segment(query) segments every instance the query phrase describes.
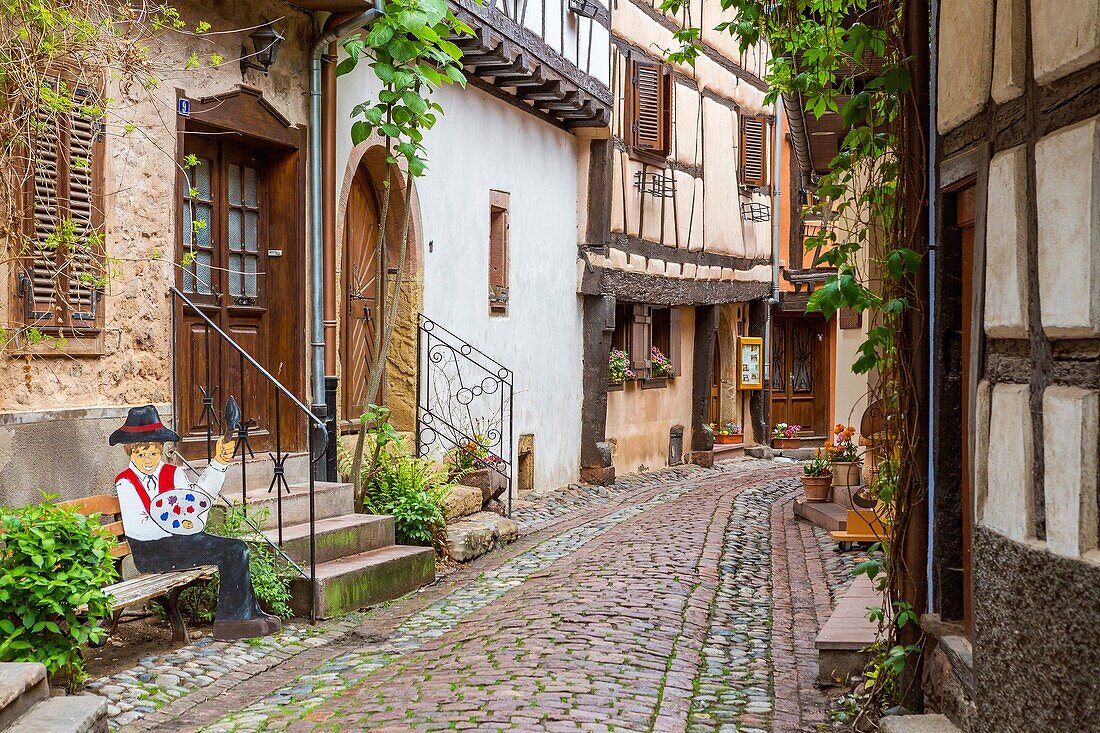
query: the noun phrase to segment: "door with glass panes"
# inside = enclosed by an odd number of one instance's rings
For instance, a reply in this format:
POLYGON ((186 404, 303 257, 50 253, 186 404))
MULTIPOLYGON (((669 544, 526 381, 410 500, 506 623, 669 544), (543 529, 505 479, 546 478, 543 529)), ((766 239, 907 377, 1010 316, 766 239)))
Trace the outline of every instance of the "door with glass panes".
MULTIPOLYGON (((177 287, 219 328, 277 376, 278 368, 272 369, 267 318, 269 293, 265 280, 269 233, 265 222, 270 198, 266 185, 264 152, 241 144, 200 138, 187 141, 184 162, 186 184, 182 196, 177 287)), ((186 457, 205 457, 207 433, 220 436, 223 407, 231 395, 241 404, 242 418, 250 424, 250 446, 256 451, 267 447, 272 407, 271 385, 261 381, 258 372, 189 308, 177 306, 177 421, 186 457)))

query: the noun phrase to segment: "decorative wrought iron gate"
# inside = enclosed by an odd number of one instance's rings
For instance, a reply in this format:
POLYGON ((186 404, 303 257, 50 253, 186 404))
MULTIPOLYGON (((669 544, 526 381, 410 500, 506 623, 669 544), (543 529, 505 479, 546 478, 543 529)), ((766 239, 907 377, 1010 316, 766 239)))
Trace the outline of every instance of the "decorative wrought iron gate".
POLYGON ((417 456, 441 459, 448 455, 462 457, 478 469, 486 469, 503 480, 507 495, 507 511, 511 514, 511 488, 513 469, 513 372, 508 368, 437 323, 419 313, 418 331, 417 408, 415 434, 417 456))

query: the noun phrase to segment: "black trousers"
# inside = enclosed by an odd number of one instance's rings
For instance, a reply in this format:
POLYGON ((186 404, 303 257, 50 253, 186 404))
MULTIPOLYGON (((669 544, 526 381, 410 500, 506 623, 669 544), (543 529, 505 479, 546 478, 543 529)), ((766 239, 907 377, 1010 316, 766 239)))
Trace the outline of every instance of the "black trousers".
POLYGON ((141 572, 150 573, 189 569, 204 565, 217 565, 219 572, 219 598, 215 617, 217 621, 243 620, 258 617, 262 613, 255 598, 250 576, 248 546, 243 540, 218 536, 202 532, 192 535, 178 535, 152 541, 129 540, 136 567, 141 572))

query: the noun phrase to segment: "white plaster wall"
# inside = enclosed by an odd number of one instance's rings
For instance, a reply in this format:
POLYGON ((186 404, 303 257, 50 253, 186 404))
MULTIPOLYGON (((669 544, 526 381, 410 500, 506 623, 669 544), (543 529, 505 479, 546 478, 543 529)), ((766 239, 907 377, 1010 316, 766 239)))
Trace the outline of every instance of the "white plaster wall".
MULTIPOLYGON (((518 19, 521 25, 544 39, 548 46, 579 68, 609 86, 609 35, 608 30, 594 20, 577 15, 569 10, 567 0, 549 0, 545 2, 533 2, 529 0, 499 0, 486 4, 507 7, 509 16, 518 19)), ((607 3, 601 0, 591 0, 598 4, 606 11, 607 3)))
MULTIPOLYGON (((446 113, 425 137, 430 171, 416 183, 423 226, 424 313, 514 371, 514 442, 520 434, 535 434, 535 488, 553 488, 576 480, 579 469, 580 408, 582 396, 581 303, 576 291, 578 168, 587 142, 471 87, 449 87, 435 94, 446 113), (510 193, 509 305, 507 317, 488 316, 489 191, 493 189, 510 193)), ((365 66, 338 81, 337 190, 341 190, 351 146, 349 113, 352 107, 376 93, 373 73, 365 66)))

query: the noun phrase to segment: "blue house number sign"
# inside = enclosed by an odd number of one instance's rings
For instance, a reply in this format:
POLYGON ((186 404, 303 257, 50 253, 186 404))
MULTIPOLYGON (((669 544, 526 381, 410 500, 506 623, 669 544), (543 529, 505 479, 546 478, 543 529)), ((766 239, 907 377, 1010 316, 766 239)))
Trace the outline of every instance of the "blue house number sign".
POLYGON ((181 98, 177 100, 177 111, 180 116, 187 117, 190 115, 191 107, 191 103, 189 99, 185 98, 181 98))

